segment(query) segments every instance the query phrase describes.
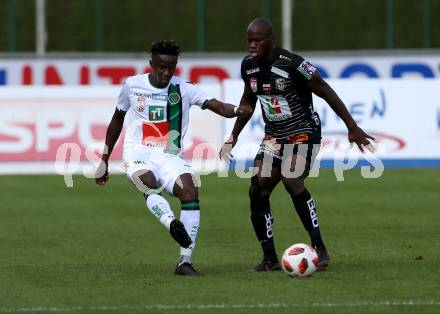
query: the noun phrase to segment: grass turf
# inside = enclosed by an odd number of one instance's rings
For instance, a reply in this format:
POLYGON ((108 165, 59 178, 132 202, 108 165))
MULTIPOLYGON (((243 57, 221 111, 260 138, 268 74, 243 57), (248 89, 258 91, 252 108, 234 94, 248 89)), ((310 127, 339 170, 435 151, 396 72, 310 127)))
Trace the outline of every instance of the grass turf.
MULTIPOLYGON (((180 277, 172 274, 180 251, 168 233, 145 208, 141 194, 122 176, 112 176, 108 186, 99 187, 90 179, 74 176, 74 188, 66 188, 62 176, 0 176, 0 313, 27 311, 33 313, 63 312, 90 313, 188 312, 195 313, 266 313, 270 312, 323 313, 401 313, 434 313, 440 311, 440 263, 439 248, 440 170, 387 170, 380 179, 363 179, 358 169, 345 173, 345 182, 337 182, 332 171, 321 171, 319 178, 308 178, 308 186, 316 201, 322 232, 332 258, 329 270, 305 279, 293 279, 281 272, 249 274, 247 269, 261 260, 261 253, 250 223, 247 194, 249 179, 239 179, 231 173, 229 178, 219 178, 215 175, 203 176, 200 197, 202 208, 201 229, 193 259, 195 266, 205 276, 194 278, 180 277)), ((288 196, 280 184, 274 192, 271 199, 275 220, 274 232, 278 253, 294 242, 308 242, 308 238, 292 206, 288 196)), ((169 198, 174 210, 179 213, 179 203, 173 198, 169 198)))

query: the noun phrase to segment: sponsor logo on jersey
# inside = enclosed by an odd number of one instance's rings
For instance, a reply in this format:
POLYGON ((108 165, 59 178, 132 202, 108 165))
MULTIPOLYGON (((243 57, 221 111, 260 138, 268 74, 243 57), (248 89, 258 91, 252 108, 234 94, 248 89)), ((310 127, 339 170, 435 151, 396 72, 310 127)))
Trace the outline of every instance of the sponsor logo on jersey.
POLYGON ((272 90, 271 85, 271 84, 263 84, 263 92, 267 93, 271 93, 272 90))
POLYGON ((165 118, 165 108, 162 106, 150 106, 148 107, 149 111, 149 120, 152 121, 163 121, 165 118))
POLYGON ((246 69, 246 74, 248 75, 256 73, 260 71, 260 68, 258 67, 254 68, 251 69, 247 70, 246 69))
POLYGON ((268 110, 270 114, 280 114, 282 111, 280 106, 279 103, 278 99, 276 97, 272 97, 270 100, 269 107, 268 105, 268 110))
POLYGON ((276 74, 285 78, 288 78, 289 77, 289 73, 274 66, 271 67, 271 72, 276 74))
POLYGON ((316 70, 316 68, 311 64, 307 61, 304 60, 298 67, 297 70, 309 81, 316 70))
POLYGON ((292 115, 287 100, 283 97, 279 96, 267 95, 257 95, 262 105, 266 118, 270 121, 280 121, 285 120, 293 116, 292 115))
POLYGON ((167 99, 167 94, 165 93, 160 94, 162 93, 156 94, 158 93, 149 94, 137 92, 136 93, 135 91, 134 96, 138 96, 138 101, 140 98, 144 99, 144 101, 148 99, 166 101, 167 99))
POLYGON ((167 94, 165 93, 161 94, 152 94, 152 98, 153 100, 157 100, 166 101, 167 99, 167 94))
POLYGON ((250 85, 251 89, 255 94, 257 91, 257 86, 258 88, 257 82, 257 78, 250 78, 250 85))
POLYGON ((281 91, 284 91, 286 86, 286 80, 283 78, 277 78, 275 81, 276 90, 277 89, 281 91))
POLYGON ((142 138, 142 144, 148 147, 155 148, 165 148, 168 146, 169 130, 169 123, 166 121, 162 122, 152 123, 143 123, 142 128, 143 133, 142 138))
POLYGON ((134 95, 135 96, 146 98, 151 94, 140 93, 138 92, 135 92, 134 95))
POLYGON ((179 94, 177 93, 170 93, 168 97, 168 100, 171 105, 175 105, 179 102, 181 98, 179 94))

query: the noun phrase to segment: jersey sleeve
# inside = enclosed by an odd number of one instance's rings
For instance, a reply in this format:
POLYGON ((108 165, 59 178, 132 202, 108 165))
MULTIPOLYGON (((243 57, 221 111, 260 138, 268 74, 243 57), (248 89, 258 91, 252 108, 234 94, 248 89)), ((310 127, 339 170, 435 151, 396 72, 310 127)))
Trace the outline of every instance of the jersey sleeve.
POLYGON ((186 82, 185 85, 188 91, 189 100, 190 106, 196 105, 197 106, 205 110, 205 106, 208 100, 215 98, 209 95, 205 92, 197 85, 190 82, 186 82))
POLYGON ((245 63, 245 59, 243 59, 241 63, 241 67, 240 71, 241 73, 241 77, 244 83, 248 88, 249 86, 249 80, 247 80, 246 74, 245 63))
POLYGON ((309 81, 317 70, 310 62, 305 60, 302 57, 298 56, 294 59, 292 63, 293 67, 292 71, 294 77, 297 77, 303 80, 309 81))
POLYGON ((124 83, 119 94, 116 107, 120 110, 123 111, 128 111, 130 107, 129 94, 129 87, 126 81, 124 83))

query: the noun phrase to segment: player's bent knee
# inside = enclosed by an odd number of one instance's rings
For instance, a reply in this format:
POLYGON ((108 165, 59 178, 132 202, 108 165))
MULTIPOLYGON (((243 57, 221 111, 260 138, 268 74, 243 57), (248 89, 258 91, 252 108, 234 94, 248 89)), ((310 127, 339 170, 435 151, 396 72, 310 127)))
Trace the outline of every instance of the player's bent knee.
POLYGON ((304 189, 305 188, 304 183, 304 179, 300 178, 296 178, 298 179, 291 179, 283 181, 285 187, 287 191, 292 197, 301 193, 304 189))
POLYGON ((190 200, 197 199, 198 197, 198 193, 196 189, 187 189, 189 190, 184 189, 180 194, 178 197, 182 200, 190 200))
POLYGON ((194 176, 188 173, 185 173, 177 178, 174 185, 173 190, 173 194, 179 198, 181 200, 185 200, 183 201, 197 199, 198 197, 198 189, 195 184, 194 180, 194 176))
POLYGON ((173 194, 181 200, 184 201, 189 200, 198 199, 198 189, 194 185, 188 184, 189 185, 184 185, 183 188, 176 188, 176 185, 173 190, 173 194))
POLYGON ((255 176, 254 175, 251 179, 251 185, 249 190, 249 194, 250 198, 269 198, 271 191, 268 189, 264 187, 262 187, 257 177, 255 176))
POLYGON ((129 178, 132 183, 143 193, 147 195, 153 194, 157 194, 159 193, 158 189, 157 182, 154 176, 150 171, 143 170, 139 170, 131 174, 129 178))

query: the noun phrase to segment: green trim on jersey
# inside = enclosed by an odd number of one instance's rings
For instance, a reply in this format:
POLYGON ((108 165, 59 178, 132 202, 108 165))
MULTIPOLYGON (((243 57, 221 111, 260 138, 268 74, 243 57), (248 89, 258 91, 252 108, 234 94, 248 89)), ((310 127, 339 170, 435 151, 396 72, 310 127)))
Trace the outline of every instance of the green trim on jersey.
POLYGON ((168 139, 169 142, 168 149, 165 151, 172 154, 178 154, 180 151, 182 146, 181 142, 182 120, 182 99, 179 84, 170 84, 168 91, 167 110, 167 120, 169 124, 169 128, 168 139))

